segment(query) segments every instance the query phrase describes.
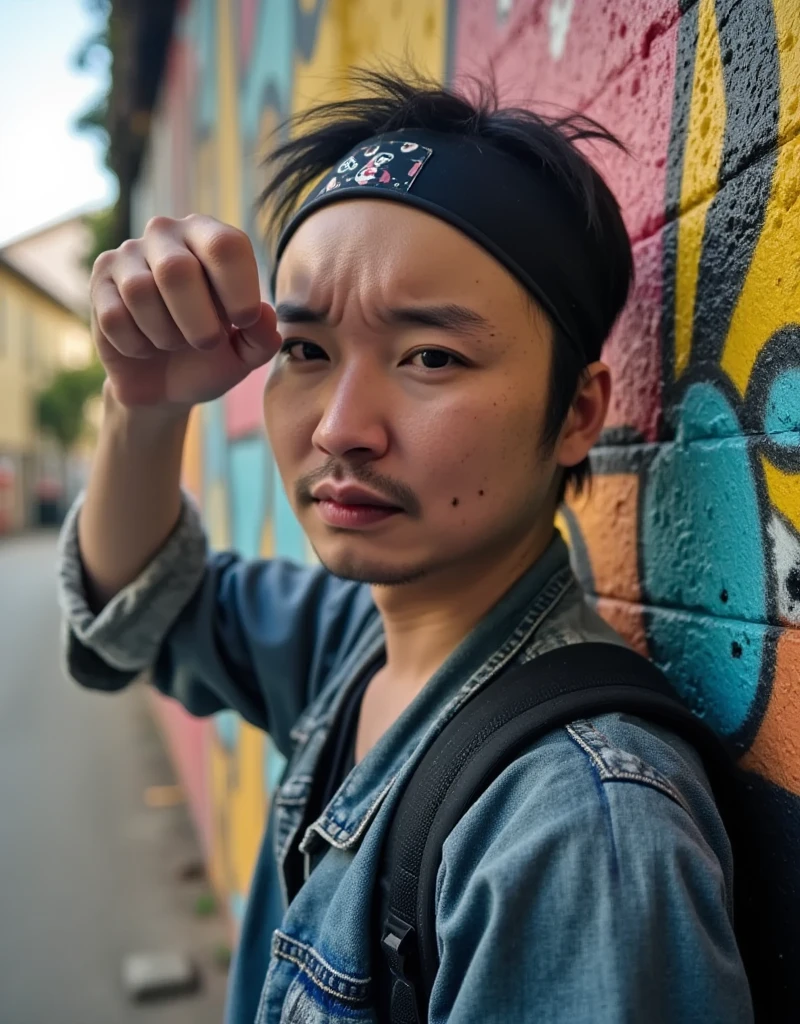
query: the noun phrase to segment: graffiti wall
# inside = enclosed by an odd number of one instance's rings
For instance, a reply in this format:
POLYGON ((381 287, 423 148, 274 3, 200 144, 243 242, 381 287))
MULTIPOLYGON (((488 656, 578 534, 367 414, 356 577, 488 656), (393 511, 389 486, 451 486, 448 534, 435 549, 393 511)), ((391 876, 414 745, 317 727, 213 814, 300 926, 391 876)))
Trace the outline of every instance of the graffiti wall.
MULTIPOLYGON (((491 63, 506 99, 552 110, 568 105, 596 117, 619 135, 629 153, 591 151, 622 203, 636 257, 636 289, 605 351, 616 380, 609 425, 595 455, 592 496, 566 509, 560 520, 584 584, 605 617, 663 666, 695 708, 738 744, 761 797, 765 828, 775 843, 800 844, 800 74, 800 6, 790 0, 392 0, 193 0, 182 8, 136 204, 138 228, 154 213, 208 212, 248 229, 262 255, 253 200, 259 189, 258 159, 270 130, 285 116, 316 99, 345 94, 338 72, 354 63, 411 56, 428 73, 447 78, 486 73, 491 63)), ((262 433, 260 373, 235 392, 196 412, 187 451, 186 482, 202 502, 213 543, 253 556, 277 553, 302 560, 312 557, 283 493, 262 433)), ((199 724, 171 707, 162 711, 205 838, 215 881, 238 919, 280 761, 267 740, 230 713, 199 724)))

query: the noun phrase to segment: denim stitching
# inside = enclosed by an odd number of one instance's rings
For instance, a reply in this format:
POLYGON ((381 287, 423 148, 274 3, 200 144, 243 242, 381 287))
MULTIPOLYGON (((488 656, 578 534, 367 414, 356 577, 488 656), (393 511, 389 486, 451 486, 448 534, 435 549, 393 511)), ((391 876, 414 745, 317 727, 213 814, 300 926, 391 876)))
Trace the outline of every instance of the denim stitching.
POLYGON ((293 963, 301 969, 320 989, 333 996, 352 1003, 362 1003, 366 1001, 371 978, 357 978, 338 971, 332 967, 312 947, 291 938, 277 929, 273 936, 273 955, 293 963))
POLYGON ((589 720, 579 720, 565 727, 569 735, 591 759, 604 783, 618 781, 631 781, 649 786, 660 791, 669 797, 688 813, 691 813, 683 797, 673 784, 654 768, 636 756, 613 745, 607 737, 589 720), (637 771, 616 767, 605 759, 602 752, 604 749, 624 756, 634 764, 641 765, 642 771, 637 771))
POLYGON ((571 569, 566 567, 555 575, 542 591, 536 601, 508 639, 482 667, 475 672, 465 684, 445 711, 444 725, 452 715, 477 688, 485 683, 518 654, 519 650, 569 590, 573 580, 571 569))
POLYGON ((572 725, 566 725, 566 730, 571 737, 591 760, 603 780, 607 779, 607 772, 603 763, 599 757, 595 752, 583 739, 575 730, 572 725))
POLYGON ((280 819, 289 816, 283 813, 287 807, 301 807, 307 802, 313 777, 309 775, 303 775, 289 781, 289 785, 296 785, 302 781, 308 788, 305 797, 290 797, 287 802, 283 802, 276 796, 275 803, 276 828, 275 833, 275 855, 278 875, 284 907, 289 907, 289 895, 284 872, 285 861, 288 851, 302 824, 302 814, 297 815, 295 821, 287 822, 288 828, 286 834, 282 837, 284 826, 280 819))
POLYGON ((278 952, 281 946, 286 945, 300 949, 305 956, 316 961, 333 976, 345 983, 358 987, 365 987, 372 981, 369 976, 365 978, 354 976, 338 970, 330 965, 321 954, 308 944, 292 937, 278 929, 273 932, 273 951, 278 952))
POLYGON ((395 774, 389 781, 365 813, 355 832, 351 833, 335 821, 331 823, 333 827, 330 833, 325 831, 325 825, 317 821, 309 828, 309 832, 315 832, 324 838, 329 840, 332 845, 339 849, 345 850, 356 844, 369 825, 384 799, 393 786, 397 777, 395 774))

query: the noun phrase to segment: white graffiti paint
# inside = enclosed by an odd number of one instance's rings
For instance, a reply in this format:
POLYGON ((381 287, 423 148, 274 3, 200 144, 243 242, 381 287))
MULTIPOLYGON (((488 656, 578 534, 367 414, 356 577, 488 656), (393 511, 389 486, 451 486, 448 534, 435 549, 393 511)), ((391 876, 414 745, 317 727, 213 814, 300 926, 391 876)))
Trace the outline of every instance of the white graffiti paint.
POLYGON ((548 16, 549 40, 549 49, 552 59, 558 61, 563 55, 569 30, 572 13, 574 8, 575 0, 551 0, 548 16))
POLYGON ((774 514, 767 525, 767 531, 772 542, 777 591, 778 614, 783 621, 792 624, 800 624, 800 601, 797 596, 797 580, 800 575, 800 540, 780 515, 774 514))

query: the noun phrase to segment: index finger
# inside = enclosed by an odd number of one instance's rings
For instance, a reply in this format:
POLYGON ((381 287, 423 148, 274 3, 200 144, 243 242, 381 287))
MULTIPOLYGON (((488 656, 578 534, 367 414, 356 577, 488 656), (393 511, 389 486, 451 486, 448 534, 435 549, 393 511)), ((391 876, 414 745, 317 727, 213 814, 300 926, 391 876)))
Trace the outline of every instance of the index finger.
POLYGON ((183 220, 185 243, 202 265, 214 291, 230 323, 241 328, 246 328, 257 322, 261 314, 261 294, 257 263, 251 241, 243 231, 202 215, 191 215, 183 220))

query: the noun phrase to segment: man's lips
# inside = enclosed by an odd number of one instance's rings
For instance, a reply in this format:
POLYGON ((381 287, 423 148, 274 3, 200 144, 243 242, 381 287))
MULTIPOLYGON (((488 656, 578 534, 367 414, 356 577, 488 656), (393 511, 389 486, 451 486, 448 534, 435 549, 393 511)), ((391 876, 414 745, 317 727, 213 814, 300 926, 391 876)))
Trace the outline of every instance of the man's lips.
POLYGON ((395 516, 404 510, 379 495, 363 488, 351 485, 336 485, 329 481, 315 488, 312 494, 317 511, 323 521, 330 526, 347 530, 359 530, 375 526, 395 516))
POLYGON ((337 487, 331 484, 322 484, 312 492, 312 498, 316 501, 329 501, 341 506, 349 507, 360 506, 367 506, 395 511, 400 511, 398 506, 367 490, 351 486, 337 487))

